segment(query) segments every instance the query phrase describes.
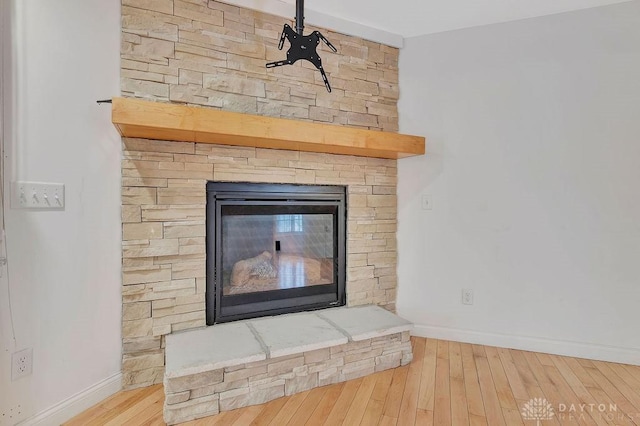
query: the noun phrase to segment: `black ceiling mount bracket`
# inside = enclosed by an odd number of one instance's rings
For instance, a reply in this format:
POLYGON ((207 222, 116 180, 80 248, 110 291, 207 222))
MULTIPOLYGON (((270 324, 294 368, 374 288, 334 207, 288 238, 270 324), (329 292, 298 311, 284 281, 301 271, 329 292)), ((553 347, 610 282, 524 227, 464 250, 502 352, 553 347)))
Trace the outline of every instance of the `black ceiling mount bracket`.
POLYGON ((265 67, 270 68, 293 64, 299 60, 306 60, 312 63, 320 72, 328 92, 331 92, 331 87, 322 65, 322 61, 317 52, 317 46, 321 40, 334 52, 338 50, 318 31, 313 31, 309 36, 304 36, 304 0, 296 0, 296 16, 295 18, 296 32, 288 24, 284 24, 278 48, 282 50, 286 38, 290 42, 290 47, 286 54, 287 58, 284 60, 267 63, 265 67))

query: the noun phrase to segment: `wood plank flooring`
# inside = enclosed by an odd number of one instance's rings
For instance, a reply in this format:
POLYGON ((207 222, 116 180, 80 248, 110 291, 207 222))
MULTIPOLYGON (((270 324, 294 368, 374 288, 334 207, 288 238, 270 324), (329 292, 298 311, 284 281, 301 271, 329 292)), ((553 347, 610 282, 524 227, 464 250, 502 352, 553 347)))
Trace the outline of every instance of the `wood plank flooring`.
MULTIPOLYGON (((190 426, 301 425, 382 425, 436 425, 507 425, 549 425, 640 425, 640 367, 485 346, 412 337, 414 360, 409 365, 347 382, 319 388, 259 405, 222 413, 218 415, 186 423, 190 426), (547 402, 551 405, 553 416, 544 411, 547 402)), ((163 388, 160 384, 150 387, 118 393, 79 415, 65 424, 70 426, 83 425, 162 425, 163 388)))

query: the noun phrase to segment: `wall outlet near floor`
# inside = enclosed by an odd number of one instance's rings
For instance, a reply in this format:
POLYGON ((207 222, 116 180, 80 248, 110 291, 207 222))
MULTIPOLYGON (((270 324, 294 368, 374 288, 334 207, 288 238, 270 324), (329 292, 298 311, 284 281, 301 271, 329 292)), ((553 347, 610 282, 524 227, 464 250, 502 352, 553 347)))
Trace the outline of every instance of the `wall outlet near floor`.
POLYGON ((473 289, 462 289, 462 304, 469 305, 473 305, 474 301, 473 289))
POLYGON ((20 378, 30 375, 32 372, 32 366, 33 352, 31 348, 28 348, 12 354, 12 371, 11 376, 12 382, 20 378))
POLYGON ((20 404, 15 405, 4 409, 0 408, 0 425, 14 425, 21 420, 24 415, 24 410, 20 404))

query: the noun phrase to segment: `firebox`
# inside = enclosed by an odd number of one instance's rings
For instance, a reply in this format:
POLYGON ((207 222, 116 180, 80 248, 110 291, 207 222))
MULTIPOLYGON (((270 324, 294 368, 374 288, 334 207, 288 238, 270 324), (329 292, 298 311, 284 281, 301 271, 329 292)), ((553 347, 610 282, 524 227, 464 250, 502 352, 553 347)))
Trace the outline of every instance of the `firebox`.
POLYGON ((237 183, 207 182, 207 284, 206 308, 208 325, 262 316, 318 309, 345 304, 346 188, 341 186, 237 183))

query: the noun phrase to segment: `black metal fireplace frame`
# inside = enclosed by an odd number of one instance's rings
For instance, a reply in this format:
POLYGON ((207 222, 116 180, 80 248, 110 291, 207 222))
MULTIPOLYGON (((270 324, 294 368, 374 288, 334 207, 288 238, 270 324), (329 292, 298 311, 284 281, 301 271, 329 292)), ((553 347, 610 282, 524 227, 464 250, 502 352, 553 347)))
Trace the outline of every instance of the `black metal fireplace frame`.
POLYGON ((207 258, 206 263, 206 316, 208 325, 250 318, 326 308, 345 304, 346 258, 346 188, 342 186, 207 182, 206 235, 207 258), (337 211, 334 215, 334 228, 336 235, 334 242, 334 282, 329 284, 227 296, 222 295, 221 274, 216 273, 222 269, 221 240, 222 215, 221 210, 223 206, 253 206, 276 206, 280 208, 305 209, 310 211, 330 208, 337 211))

